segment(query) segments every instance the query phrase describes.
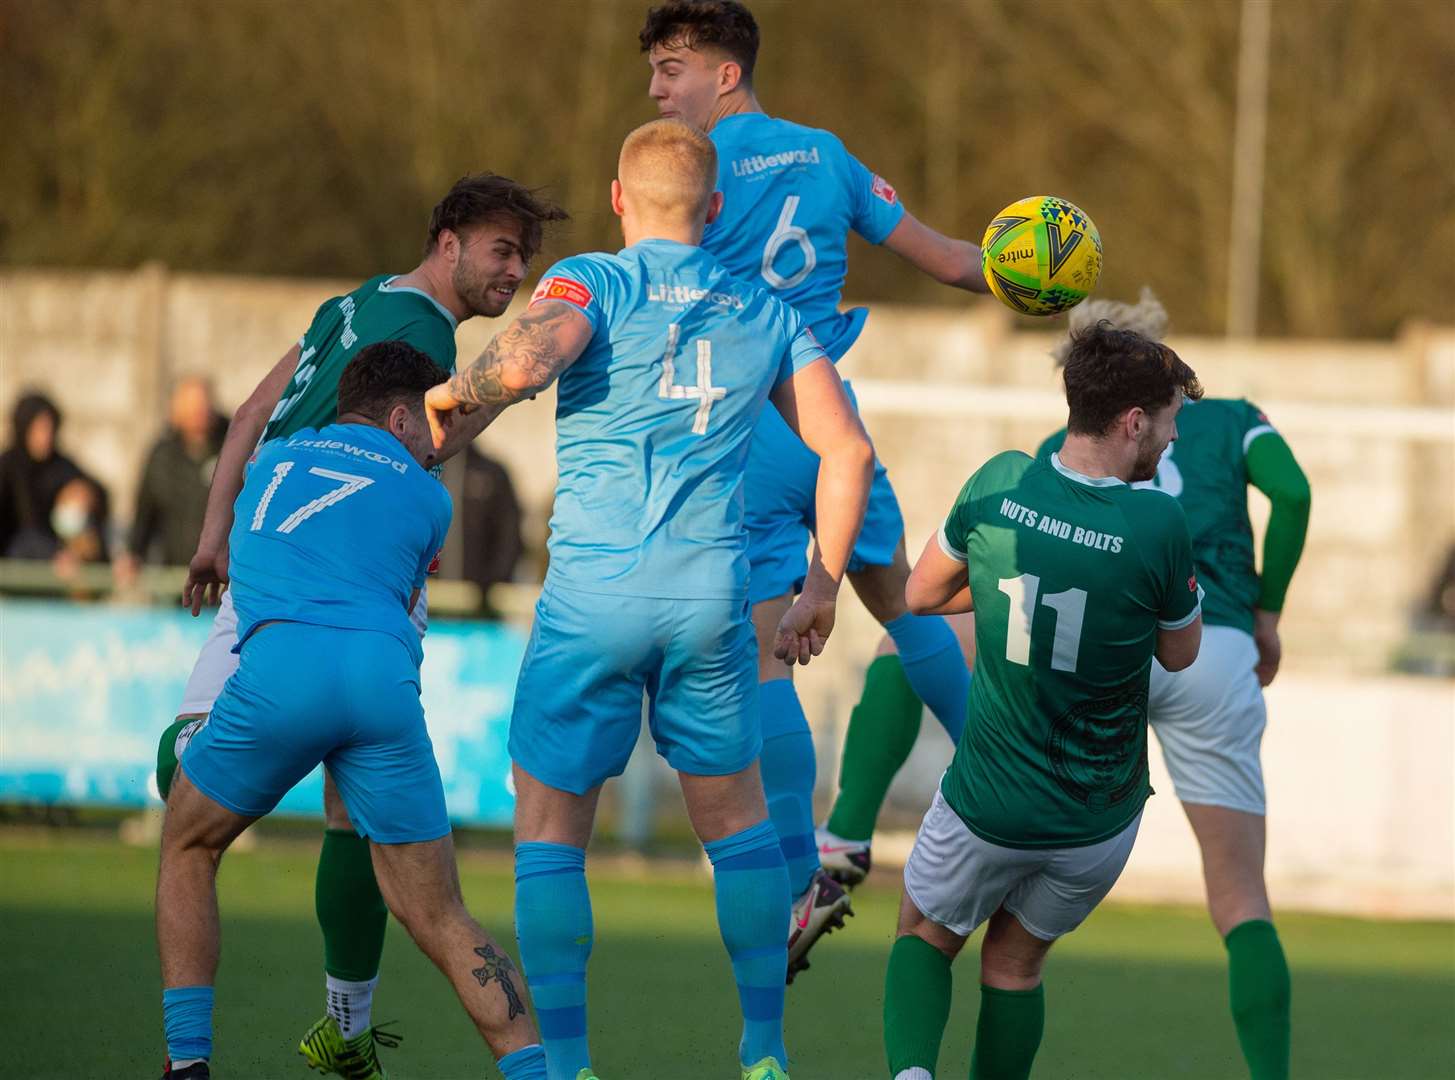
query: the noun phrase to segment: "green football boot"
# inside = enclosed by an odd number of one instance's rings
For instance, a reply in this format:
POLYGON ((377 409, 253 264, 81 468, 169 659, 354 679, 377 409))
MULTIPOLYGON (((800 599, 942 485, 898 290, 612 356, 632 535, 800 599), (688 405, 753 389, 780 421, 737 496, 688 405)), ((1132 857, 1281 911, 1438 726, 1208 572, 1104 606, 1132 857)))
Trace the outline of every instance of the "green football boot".
POLYGON ((752 1065, 742 1067, 742 1080, 789 1080, 788 1074, 781 1064, 773 1057, 766 1057, 752 1065))
POLYGON ((599 1079, 590 1068, 583 1068, 578 1073, 575 1080, 599 1080, 599 1079))
POLYGON ((378 1060, 377 1046, 398 1047, 400 1035, 374 1027, 348 1040, 344 1039, 336 1021, 332 1017, 326 1016, 311 1027, 301 1040, 298 1049, 310 1068, 325 1074, 333 1074, 348 1080, 388 1080, 388 1075, 378 1060))

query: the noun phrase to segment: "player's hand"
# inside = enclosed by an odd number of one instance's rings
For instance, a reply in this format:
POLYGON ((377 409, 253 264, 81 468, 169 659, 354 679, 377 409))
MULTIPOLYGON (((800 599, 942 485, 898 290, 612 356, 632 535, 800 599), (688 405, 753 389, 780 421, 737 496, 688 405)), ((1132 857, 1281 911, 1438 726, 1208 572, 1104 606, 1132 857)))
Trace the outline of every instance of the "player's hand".
POLYGON ((198 616, 204 606, 216 606, 228 581, 228 550, 225 546, 220 551, 214 552, 199 549, 189 564, 182 595, 183 605, 189 608, 194 617, 198 616))
POLYGON ((1278 627, 1280 612, 1255 611, 1254 639, 1259 658, 1254 668, 1261 687, 1265 687, 1271 684, 1277 673, 1281 662, 1282 647, 1278 627))
POLYGON ((434 446, 437 451, 444 446, 458 418, 469 414, 475 410, 478 406, 460 401, 451 392, 449 382, 436 385, 426 392, 424 401, 426 414, 434 446))
POLYGON ((773 656, 791 666, 796 663, 807 665, 812 657, 820 655, 834 625, 836 609, 836 598, 819 598, 805 592, 799 596, 780 621, 777 631, 773 656))

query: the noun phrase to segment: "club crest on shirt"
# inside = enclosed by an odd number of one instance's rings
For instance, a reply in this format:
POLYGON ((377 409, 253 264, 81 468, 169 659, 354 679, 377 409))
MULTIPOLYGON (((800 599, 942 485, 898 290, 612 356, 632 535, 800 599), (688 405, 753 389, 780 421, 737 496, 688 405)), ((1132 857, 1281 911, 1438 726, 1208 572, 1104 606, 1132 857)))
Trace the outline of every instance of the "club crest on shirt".
POLYGON ((895 188, 882 177, 876 174, 873 179, 871 191, 873 195, 890 205, 894 205, 897 200, 897 194, 895 188))
POLYGON ((584 309, 593 301, 593 294, 585 285, 575 280, 559 276, 553 276, 544 279, 539 283, 531 298, 531 304, 545 300, 562 300, 584 309))

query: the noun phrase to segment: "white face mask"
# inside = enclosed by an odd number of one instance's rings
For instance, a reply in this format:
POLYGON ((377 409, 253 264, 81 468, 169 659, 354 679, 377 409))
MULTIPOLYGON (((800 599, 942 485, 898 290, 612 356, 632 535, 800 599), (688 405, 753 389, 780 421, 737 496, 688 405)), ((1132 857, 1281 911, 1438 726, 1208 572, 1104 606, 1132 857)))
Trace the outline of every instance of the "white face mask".
POLYGON ((88 511, 83 505, 72 502, 68 503, 59 503, 52 509, 51 524, 54 531, 59 538, 69 541, 84 532, 88 523, 88 511))

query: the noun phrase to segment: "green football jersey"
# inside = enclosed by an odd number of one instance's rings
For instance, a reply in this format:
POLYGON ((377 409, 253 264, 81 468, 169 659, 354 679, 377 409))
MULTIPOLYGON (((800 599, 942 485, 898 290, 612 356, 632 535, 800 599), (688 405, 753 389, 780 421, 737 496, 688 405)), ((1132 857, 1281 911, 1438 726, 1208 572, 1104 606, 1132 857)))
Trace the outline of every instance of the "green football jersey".
MULTIPOLYGON (((1255 565, 1253 532, 1248 514, 1246 452, 1256 438, 1276 431, 1256 405, 1241 399, 1208 399, 1185 402, 1177 417, 1178 439, 1165 450, 1155 479, 1135 486, 1156 488, 1176 497, 1186 513, 1199 581, 1205 591, 1202 614, 1206 624, 1233 627, 1252 634, 1260 587, 1255 565)), ((1044 459, 1063 444, 1064 428, 1043 442, 1037 457, 1044 459)))
POLYGON ((1089 478, 1064 467, 1056 456, 1041 461, 1011 450, 988 461, 964 486, 939 535, 940 546, 950 557, 966 563, 975 610, 976 663, 966 729, 941 786, 946 800, 976 834, 995 844, 1021 849, 1088 845, 1115 835, 1134 818, 1151 792, 1146 755, 1147 693, 1158 628, 1177 629, 1192 623, 1200 609, 1186 518, 1176 501, 1159 492, 1135 490, 1115 478, 1089 478))
POLYGON ((344 368, 362 346, 392 340, 406 341, 426 354, 447 374, 454 371, 456 356, 455 333, 457 323, 453 315, 433 298, 415 288, 390 286, 394 275, 382 275, 370 279, 349 294, 327 300, 318 309, 308 329, 299 342, 299 365, 279 400, 260 441, 285 437, 305 428, 320 428, 336 420, 338 382, 344 368))

